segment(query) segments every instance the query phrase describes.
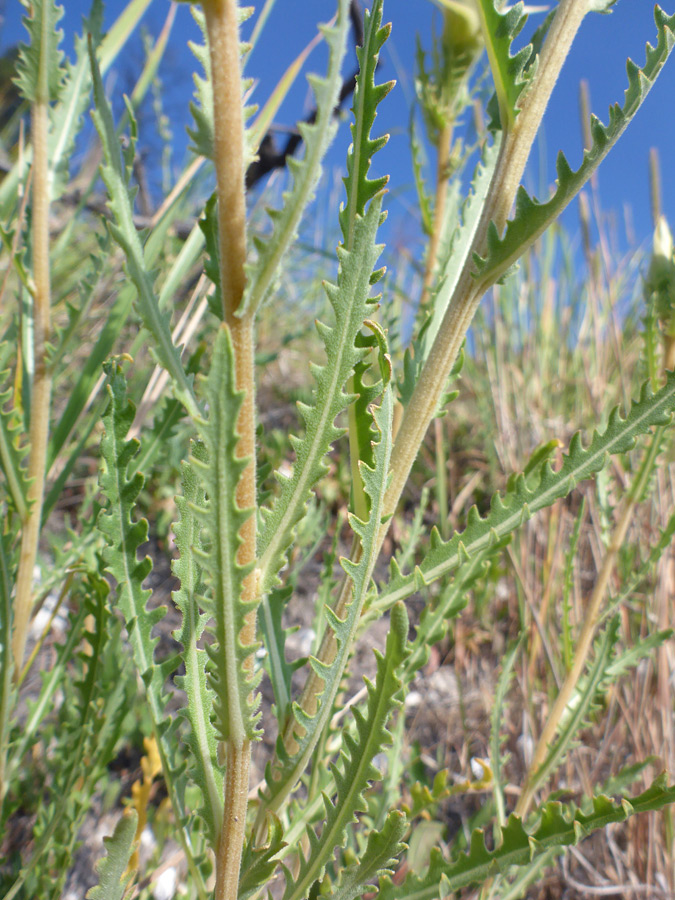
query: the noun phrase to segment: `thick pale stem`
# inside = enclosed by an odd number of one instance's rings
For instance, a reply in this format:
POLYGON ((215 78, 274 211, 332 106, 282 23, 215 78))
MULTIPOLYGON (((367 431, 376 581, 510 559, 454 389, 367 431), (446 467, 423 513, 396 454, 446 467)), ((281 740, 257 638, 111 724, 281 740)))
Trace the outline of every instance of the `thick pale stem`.
POLYGON ((225 803, 222 828, 219 837, 216 853, 216 883, 213 900, 230 900, 237 897, 238 890, 241 853, 245 835, 250 759, 251 754, 250 743, 246 740, 240 748, 228 742, 225 781, 225 803))
POLYGON ((225 321, 230 325, 243 296, 245 286, 246 234, 245 178, 244 167, 244 126, 243 121, 239 39, 238 32, 238 12, 236 0, 204 0, 203 5, 207 26, 214 105, 214 157, 217 179, 221 277, 221 289, 225 321))
MULTIPOLYGON (((236 501, 239 508, 256 509, 254 325, 252 316, 237 317, 245 286, 246 234, 246 215, 244 169, 244 132, 237 5, 236 0, 203 0, 208 35, 214 102, 214 159, 217 181, 221 289, 224 319, 231 333, 234 356, 236 388, 245 394, 237 422, 239 438, 237 453, 249 461, 237 486, 236 501)), ((246 821, 250 758, 250 740, 233 731, 225 747, 226 757, 224 816, 216 853, 215 900, 236 900, 246 821)), ((256 516, 252 513, 241 528, 241 540, 237 560, 241 566, 256 561, 256 516)), ((242 601, 255 600, 257 593, 257 577, 254 569, 242 585, 242 601)), ((252 611, 239 638, 245 646, 254 642, 256 631, 256 615, 252 611)), ((252 657, 246 664, 253 666, 252 657)))
POLYGON ((12 642, 15 679, 21 672, 29 623, 33 606, 33 571, 37 555, 41 521, 49 425, 51 378, 47 366, 47 345, 50 335, 49 208, 48 157, 48 106, 45 100, 35 102, 32 108, 33 178, 32 185, 33 263, 34 294, 33 341, 34 371, 31 393, 31 405, 29 430, 30 446, 28 473, 30 484, 28 492, 29 510, 23 523, 14 610, 14 624, 12 642))

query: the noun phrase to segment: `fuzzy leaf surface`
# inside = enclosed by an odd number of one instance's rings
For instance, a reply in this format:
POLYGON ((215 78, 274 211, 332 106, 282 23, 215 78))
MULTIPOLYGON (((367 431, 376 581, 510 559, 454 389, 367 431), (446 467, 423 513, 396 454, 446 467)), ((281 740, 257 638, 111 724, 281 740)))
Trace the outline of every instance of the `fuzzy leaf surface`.
POLYGON ((184 462, 183 467, 183 494, 175 499, 181 519, 173 526, 179 558, 173 561, 172 568, 174 574, 180 581, 180 587, 172 596, 183 617, 181 628, 174 631, 174 636, 183 646, 183 658, 185 665, 185 675, 175 680, 187 695, 187 710, 182 710, 190 722, 190 731, 187 740, 192 752, 192 777, 202 791, 202 814, 212 846, 216 843, 222 820, 223 796, 223 775, 217 764, 217 745, 215 732, 211 719, 214 697, 206 682, 206 651, 198 646, 208 618, 200 613, 198 597, 203 592, 202 573, 195 550, 202 550, 201 529, 197 523, 193 507, 204 502, 203 491, 192 468, 184 462))
POLYGON ((0 372, 0 385, 4 385, 4 389, 0 386, 0 467, 5 477, 8 500, 23 522, 27 514, 28 506, 27 498, 29 483, 26 468, 27 447, 21 443, 24 432, 21 418, 13 405, 14 388, 10 370, 0 372))
POLYGON ((626 417, 622 417, 617 406, 611 413, 604 433, 594 432, 588 447, 584 449, 580 433, 574 435, 560 468, 556 473, 548 462, 541 467, 538 484, 531 488, 523 475, 514 480, 513 490, 493 495, 490 512, 482 518, 475 506, 468 513, 468 524, 463 532, 454 534, 447 542, 442 541, 436 529, 432 532, 430 549, 425 558, 412 574, 403 575, 394 561, 391 567, 390 581, 381 590, 376 605, 384 606, 406 597, 456 568, 475 553, 486 549, 494 540, 502 540, 538 511, 551 505, 559 498, 567 495, 579 482, 596 474, 606 465, 608 455, 626 452, 633 447, 637 437, 660 425, 669 424, 675 405, 675 373, 669 372, 665 386, 654 394, 649 384, 643 385, 639 399, 633 403, 626 417))
POLYGON ((349 253, 342 245, 338 247, 339 266, 337 284, 325 283, 325 289, 335 314, 335 325, 317 324, 326 348, 327 361, 324 366, 313 366, 317 384, 312 405, 298 405, 306 427, 302 440, 293 439, 296 455, 292 474, 288 477, 278 476, 282 483, 281 492, 269 511, 265 511, 260 544, 261 589, 266 592, 275 584, 278 570, 284 565, 286 551, 292 542, 296 525, 302 517, 313 486, 329 470, 325 456, 332 444, 344 432, 334 424, 336 416, 347 407, 352 398, 343 388, 365 351, 355 346, 356 338, 370 309, 376 302, 370 296, 373 269, 382 248, 375 243, 377 230, 381 220, 381 193, 372 202, 363 218, 357 217, 355 249, 349 253))
POLYGON ((154 651, 158 638, 151 635, 153 629, 166 613, 166 608, 147 609, 151 591, 142 587, 153 566, 149 557, 138 560, 138 548, 147 541, 148 525, 144 518, 134 522, 133 515, 137 499, 144 482, 143 475, 136 471, 133 462, 138 450, 138 440, 125 440, 135 416, 134 406, 127 400, 125 379, 113 363, 106 367, 110 405, 104 421, 105 430, 101 444, 102 467, 99 478, 100 489, 108 502, 107 508, 101 511, 96 525, 108 543, 103 555, 106 566, 117 582, 117 601, 124 617, 136 667, 143 681, 150 714, 162 762, 163 775, 175 814, 181 824, 179 832, 192 874, 200 884, 201 877, 194 867, 194 858, 184 799, 185 779, 182 760, 175 758, 179 742, 177 731, 178 718, 169 721, 165 715, 166 696, 164 692, 165 679, 179 665, 175 657, 160 665, 154 662, 154 651))
POLYGON ((314 657, 310 657, 310 665, 324 685, 315 715, 308 714, 297 703, 293 705, 295 750, 288 753, 282 738, 277 741, 277 757, 266 773, 266 788, 263 795, 265 801, 273 809, 279 805, 295 786, 303 772, 318 740, 329 720, 357 629, 376 559, 377 537, 384 510, 384 499, 388 477, 392 442, 393 400, 392 390, 389 386, 384 393, 381 406, 374 410, 374 422, 380 440, 373 446, 373 468, 362 462, 360 466, 365 491, 369 499, 370 516, 367 522, 360 521, 355 515, 350 515, 350 523, 361 544, 361 553, 357 562, 342 558, 341 563, 348 577, 343 589, 348 592, 344 615, 341 620, 331 607, 326 607, 327 627, 332 629, 337 647, 332 662, 325 663, 314 657))
POLYGON ((119 820, 112 836, 103 838, 106 854, 96 866, 99 879, 98 884, 87 892, 87 900, 123 900, 128 885, 133 873, 125 874, 134 846, 138 815, 134 809, 130 808, 119 820))
POLYGON ((531 49, 529 45, 521 48, 513 57, 510 52, 511 45, 520 32, 527 19, 521 4, 517 4, 503 12, 495 7, 495 0, 479 0, 476 4, 496 92, 499 109, 502 130, 507 131, 513 126, 517 113, 517 103, 526 83, 524 72, 526 66, 530 59, 531 49))
POLYGON ((373 271, 382 248, 375 243, 377 230, 382 219, 381 209, 386 178, 371 180, 367 178, 372 157, 386 142, 386 137, 372 139, 370 135, 379 103, 391 88, 391 84, 376 85, 374 79, 379 51, 389 32, 389 28, 381 28, 382 0, 376 0, 371 14, 366 12, 364 46, 357 50, 360 66, 354 94, 352 135, 353 143, 347 158, 347 201, 339 216, 344 241, 337 250, 339 264, 337 284, 325 283, 325 290, 335 315, 335 324, 316 323, 326 349, 327 363, 323 366, 313 366, 316 388, 312 405, 298 406, 306 428, 303 439, 291 438, 297 455, 292 474, 288 479, 278 475, 282 485, 281 493, 270 510, 263 509, 263 524, 260 543, 260 587, 264 594, 275 584, 314 485, 328 470, 326 456, 334 441, 344 432, 335 426, 335 417, 355 399, 343 390, 365 350, 355 346, 357 336, 375 301, 369 297, 371 287, 383 273, 373 271))
POLYGON ((23 22, 29 34, 30 41, 28 45, 20 43, 15 83, 23 97, 31 103, 49 103, 57 98, 62 85, 63 73, 62 66, 63 52, 58 49, 64 32, 56 27, 63 14, 63 7, 57 6, 54 0, 34 0, 30 4, 23 2, 24 7, 31 9, 31 16, 23 16, 23 22))
POLYGON ((201 599, 201 605, 214 624, 209 628, 215 640, 207 646, 209 683, 215 696, 214 723, 218 739, 223 741, 253 739, 260 735, 257 729, 259 696, 254 694, 262 673, 252 675, 252 657, 259 645, 255 642, 244 645, 240 636, 247 617, 255 613, 258 600, 244 601, 241 596, 243 582, 253 565, 239 565, 237 555, 241 543, 240 528, 255 511, 238 508, 235 497, 240 479, 248 460, 236 456, 239 437, 236 431, 236 423, 244 394, 235 387, 234 358, 230 333, 226 325, 221 325, 216 338, 209 375, 203 388, 210 417, 196 420, 197 431, 206 451, 205 456, 194 452, 190 455, 190 465, 198 479, 203 493, 201 499, 190 504, 195 518, 204 533, 203 544, 192 549, 208 576, 208 587, 201 599))

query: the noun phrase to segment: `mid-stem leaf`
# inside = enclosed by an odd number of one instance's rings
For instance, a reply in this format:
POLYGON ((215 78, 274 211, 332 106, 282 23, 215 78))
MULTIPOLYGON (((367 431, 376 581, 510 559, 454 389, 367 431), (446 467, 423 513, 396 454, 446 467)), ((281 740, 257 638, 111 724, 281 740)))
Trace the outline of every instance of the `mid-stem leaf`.
MULTIPOLYGON (((336 787, 336 797, 333 801, 324 795, 326 819, 318 838, 312 828, 308 827, 309 852, 306 859, 302 861, 298 875, 291 880, 288 873, 284 900, 301 900, 312 893, 312 885, 320 880, 336 848, 344 843, 346 829, 366 807, 364 792, 372 781, 381 777, 372 761, 385 745, 391 743, 391 735, 387 727, 391 712, 400 705, 399 693, 402 687, 399 672, 407 655, 408 617, 403 603, 399 603, 392 609, 390 630, 384 656, 376 651, 377 671, 375 685, 366 679, 368 695, 367 711, 365 716, 355 707, 356 733, 354 737, 346 729, 343 733, 343 742, 339 760, 331 768, 336 787)), ((387 848, 384 860, 372 845, 369 851, 378 857, 378 869, 391 859, 392 847, 387 848)), ((367 850, 362 861, 367 867, 367 850)))
POLYGON ((244 393, 236 390, 232 343, 229 328, 223 324, 217 334, 211 366, 204 392, 210 418, 196 420, 197 429, 206 453, 191 453, 190 465, 200 482, 204 498, 190 504, 196 520, 204 532, 202 545, 192 549, 209 577, 206 592, 201 602, 206 613, 213 618, 212 633, 215 641, 207 646, 210 685, 215 695, 214 724, 219 741, 232 740, 240 744, 259 735, 256 725, 260 714, 256 712, 259 700, 255 690, 262 673, 253 675, 253 655, 258 646, 256 642, 244 644, 240 635, 248 619, 255 616, 258 599, 246 600, 242 598, 242 583, 252 569, 252 564, 241 565, 236 559, 241 542, 240 529, 253 513, 253 509, 239 509, 235 499, 238 483, 249 461, 237 455, 238 436, 236 424, 244 393))
POLYGON ((311 656, 312 673, 308 684, 317 681, 321 686, 315 696, 311 688, 305 706, 296 703, 293 707, 293 720, 284 739, 277 740, 277 758, 266 774, 267 784, 259 816, 267 809, 277 810, 298 782, 333 711, 333 706, 354 640, 376 559, 378 534, 383 514, 384 497, 388 478, 392 441, 393 395, 390 385, 384 392, 381 406, 373 411, 379 441, 373 445, 373 467, 361 462, 360 467, 370 513, 368 521, 361 521, 354 515, 350 515, 350 523, 360 542, 358 561, 342 559, 341 563, 348 577, 344 580, 337 612, 326 606, 328 626, 324 640, 334 644, 335 650, 329 663, 311 656))
POLYGON ((499 106, 501 128, 505 131, 511 130, 517 114, 517 101, 525 85, 524 69, 530 58, 531 49, 529 45, 521 48, 513 57, 510 52, 511 45, 527 20, 521 4, 516 4, 504 12, 496 9, 494 0, 478 0, 477 7, 499 106))
POLYGON ((215 845, 221 825, 223 805, 223 781, 221 771, 217 764, 217 740, 211 719, 214 697, 206 682, 206 651, 197 647, 208 618, 200 613, 197 597, 203 592, 202 573, 195 550, 202 548, 201 529, 196 522, 193 505, 204 503, 203 491, 192 468, 183 463, 183 496, 175 498, 181 519, 174 527, 176 544, 180 557, 172 563, 173 572, 180 580, 180 589, 173 592, 174 602, 183 615, 182 627, 173 634, 182 644, 185 675, 175 680, 186 693, 188 704, 185 712, 190 724, 190 733, 187 740, 192 752, 192 775, 201 789, 203 804, 201 812, 206 823, 211 843, 215 845))

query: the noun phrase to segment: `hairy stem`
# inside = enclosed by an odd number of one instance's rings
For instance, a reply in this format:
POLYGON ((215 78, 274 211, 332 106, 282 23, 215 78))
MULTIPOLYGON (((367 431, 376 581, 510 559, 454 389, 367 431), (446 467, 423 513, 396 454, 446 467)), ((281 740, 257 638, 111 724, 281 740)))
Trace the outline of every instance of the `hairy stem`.
POLYGON ((32 105, 33 174, 32 193, 33 263, 34 294, 33 299, 33 343, 34 371, 32 383, 29 432, 30 450, 28 473, 30 484, 28 491, 28 511, 22 525, 20 556, 14 607, 14 623, 12 639, 12 649, 14 664, 14 677, 18 678, 21 672, 27 635, 33 604, 32 584, 39 539, 45 478, 51 391, 51 378, 47 364, 47 346, 50 336, 49 200, 48 163, 48 107, 45 84, 44 95, 32 105))
POLYGON ((251 753, 249 741, 244 741, 240 747, 230 740, 227 746, 227 753, 225 783, 225 803, 223 821, 216 850, 216 884, 214 892, 214 900, 230 900, 237 897, 238 890, 241 855, 245 834, 250 762, 251 753))
MULTIPOLYGON (((244 133, 238 27, 238 10, 236 0, 203 0, 208 35, 214 102, 214 159, 217 181, 220 264, 220 276, 224 321, 230 329, 234 354, 236 389, 245 393, 237 423, 239 439, 237 452, 239 457, 249 459, 237 487, 236 502, 240 509, 256 509, 254 349, 254 325, 252 316, 237 317, 245 286, 246 218, 244 167, 244 133)), ((233 729, 225 748, 226 760, 224 811, 222 826, 216 850, 216 900, 236 900, 242 851, 245 834, 250 758, 250 741, 233 729)), ((241 528, 237 561, 241 566, 253 563, 256 558, 256 517, 252 513, 241 528)), ((242 601, 253 600, 257 593, 257 577, 254 569, 242 584, 242 601)), ((254 642, 256 627, 255 612, 249 616, 239 639, 245 645, 254 642)), ((251 657, 246 665, 254 665, 251 657)))

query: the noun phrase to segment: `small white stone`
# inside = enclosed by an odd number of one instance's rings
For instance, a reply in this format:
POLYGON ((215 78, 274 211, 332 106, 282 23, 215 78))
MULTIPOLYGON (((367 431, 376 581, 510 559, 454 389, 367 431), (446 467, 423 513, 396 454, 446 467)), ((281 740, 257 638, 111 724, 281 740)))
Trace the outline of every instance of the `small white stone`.
POLYGON ((177 870, 173 867, 169 867, 161 873, 154 884, 152 892, 154 900, 172 900, 176 893, 177 883, 177 870))
POLYGON ((422 697, 420 692, 413 690, 408 693, 405 699, 404 706, 407 708, 411 708, 418 707, 422 701, 422 697))

